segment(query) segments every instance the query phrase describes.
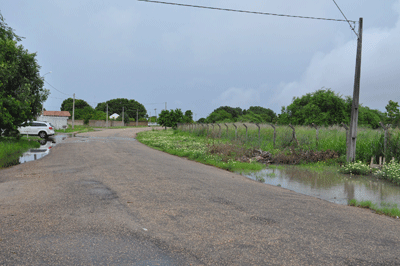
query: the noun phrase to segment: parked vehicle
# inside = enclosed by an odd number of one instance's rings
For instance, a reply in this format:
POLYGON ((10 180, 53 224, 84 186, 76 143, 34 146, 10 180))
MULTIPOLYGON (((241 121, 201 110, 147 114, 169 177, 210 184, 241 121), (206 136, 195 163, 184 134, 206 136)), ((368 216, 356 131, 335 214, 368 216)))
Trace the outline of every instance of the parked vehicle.
POLYGON ((40 121, 30 121, 32 122, 28 122, 24 123, 21 127, 18 128, 19 133, 25 135, 37 135, 42 138, 47 138, 47 137, 55 134, 54 127, 51 123, 40 121))

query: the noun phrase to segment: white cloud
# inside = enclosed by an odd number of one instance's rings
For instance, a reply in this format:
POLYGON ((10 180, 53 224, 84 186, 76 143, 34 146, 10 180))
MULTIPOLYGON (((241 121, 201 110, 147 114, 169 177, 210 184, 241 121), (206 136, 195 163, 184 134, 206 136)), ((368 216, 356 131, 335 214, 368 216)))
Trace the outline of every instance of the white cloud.
MULTIPOLYGON (((369 107, 382 110, 389 100, 400 101, 400 91, 398 87, 400 83, 400 61, 397 59, 400 58, 400 23, 399 20, 393 28, 371 28, 364 30, 363 37, 362 65, 361 69, 360 102, 369 107)), ((289 82, 281 82, 276 91, 278 91, 271 102, 286 106, 290 104, 293 96, 300 96, 317 90, 323 87, 330 88, 334 91, 344 95, 353 95, 356 54, 356 36, 354 39, 333 49, 326 53, 316 52, 300 79, 289 82)), ((400 12, 398 8, 395 9, 400 12)))

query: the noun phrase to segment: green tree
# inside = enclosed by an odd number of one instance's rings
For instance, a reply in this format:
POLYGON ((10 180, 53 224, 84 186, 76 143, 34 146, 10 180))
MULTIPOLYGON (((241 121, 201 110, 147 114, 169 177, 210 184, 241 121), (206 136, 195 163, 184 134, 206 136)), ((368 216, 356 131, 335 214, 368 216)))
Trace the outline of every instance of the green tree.
POLYGON ((212 111, 215 112, 220 112, 218 111, 223 110, 225 111, 231 115, 232 122, 235 122, 238 117, 242 115, 243 115, 243 110, 239 107, 234 108, 232 107, 226 106, 222 106, 212 111))
POLYGON ((183 123, 184 121, 184 116, 182 111, 180 110, 182 109, 177 109, 173 110, 171 109, 170 111, 166 110, 162 110, 158 118, 158 124, 159 124, 165 127, 169 127, 176 128, 178 123, 183 123))
POLYGON ((273 120, 277 118, 277 117, 276 113, 272 110, 271 109, 258 106, 252 106, 247 110, 243 111, 244 114, 247 114, 247 112, 251 112, 253 113, 261 116, 262 122, 273 122, 273 120))
POLYGON ((123 108, 124 108, 124 113, 128 115, 128 117, 131 117, 136 119, 137 111, 138 109, 138 117, 139 119, 144 118, 146 118, 147 114, 147 112, 144 106, 140 103, 134 100, 133 99, 129 100, 125 98, 117 98, 104 102, 100 103, 96 106, 95 110, 106 112, 107 108, 107 103, 108 105, 108 111, 109 115, 116 113, 121 116, 123 108))
POLYGON ((192 123, 193 121, 193 112, 191 110, 187 110, 184 115, 184 123, 192 123))
POLYGON ((326 125, 324 126, 339 124, 347 120, 348 115, 346 111, 347 106, 345 101, 342 97, 335 93, 330 89, 320 89, 313 93, 309 93, 301 97, 294 97, 292 102, 293 103, 286 107, 282 107, 281 115, 279 116, 278 123, 282 124, 307 125, 314 123, 318 125, 326 125))
POLYGON ((30 53, 21 45, 17 45, 21 38, 15 34, 13 29, 6 24, 3 17, 0 12, 0 130, 4 131, 4 135, 18 136, 17 127, 27 120, 34 120, 40 112, 44 102, 49 95, 49 91, 43 88, 44 83, 42 78, 39 73, 40 67, 37 62, 36 57, 36 53, 30 53))
POLYGON ((390 100, 388 104, 386 106, 386 113, 385 113, 387 117, 387 123, 392 124, 398 124, 400 119, 399 103, 394 101, 390 100))
POLYGON ((243 116, 238 117, 237 121, 240 122, 260 123, 270 122, 271 121, 267 121, 261 116, 263 115, 253 113, 252 111, 246 111, 246 114, 242 115, 243 116))
POLYGON ((226 122, 235 122, 237 118, 236 116, 236 119, 233 119, 232 114, 227 112, 225 109, 217 109, 211 113, 206 119, 206 123, 226 122))
MULTIPOLYGON (((63 111, 69 111, 71 114, 72 116, 73 106, 73 98, 67 98, 62 102, 60 110, 63 111)), ((81 99, 75 99, 75 111, 79 109, 83 109, 86 107, 91 107, 87 102, 81 99)))

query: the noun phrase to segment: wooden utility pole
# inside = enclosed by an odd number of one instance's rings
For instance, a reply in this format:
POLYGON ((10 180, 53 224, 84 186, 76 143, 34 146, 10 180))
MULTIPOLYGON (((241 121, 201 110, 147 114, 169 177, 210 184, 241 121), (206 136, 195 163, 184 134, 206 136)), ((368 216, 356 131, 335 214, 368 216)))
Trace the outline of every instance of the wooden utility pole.
POLYGON ((136 126, 138 126, 138 110, 137 108, 136 117, 136 126))
POLYGON ((124 127, 124 107, 122 107, 122 124, 124 127))
POLYGON ((75 92, 73 95, 73 107, 72 122, 72 129, 74 129, 74 119, 75 105, 75 92))
POLYGON ((362 41, 363 25, 363 18, 359 18, 359 29, 357 45, 356 67, 355 71, 355 75, 353 95, 353 100, 351 113, 350 128, 350 133, 349 131, 350 139, 347 149, 348 149, 348 153, 347 162, 354 162, 356 155, 356 148, 357 130, 358 120, 359 98, 360 87, 361 67, 362 41))
POLYGON ((107 103, 106 116, 106 128, 108 128, 108 105, 107 103))

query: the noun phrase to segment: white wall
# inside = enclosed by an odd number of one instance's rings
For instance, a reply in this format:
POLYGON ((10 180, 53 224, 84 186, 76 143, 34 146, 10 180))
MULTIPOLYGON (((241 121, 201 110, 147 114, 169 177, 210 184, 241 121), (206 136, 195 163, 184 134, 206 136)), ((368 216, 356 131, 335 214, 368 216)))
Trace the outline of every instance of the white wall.
POLYGON ((63 129, 64 124, 66 127, 67 125, 67 123, 68 117, 64 117, 48 116, 42 116, 42 115, 37 118, 37 121, 43 121, 50 122, 55 128, 56 129, 63 129))

